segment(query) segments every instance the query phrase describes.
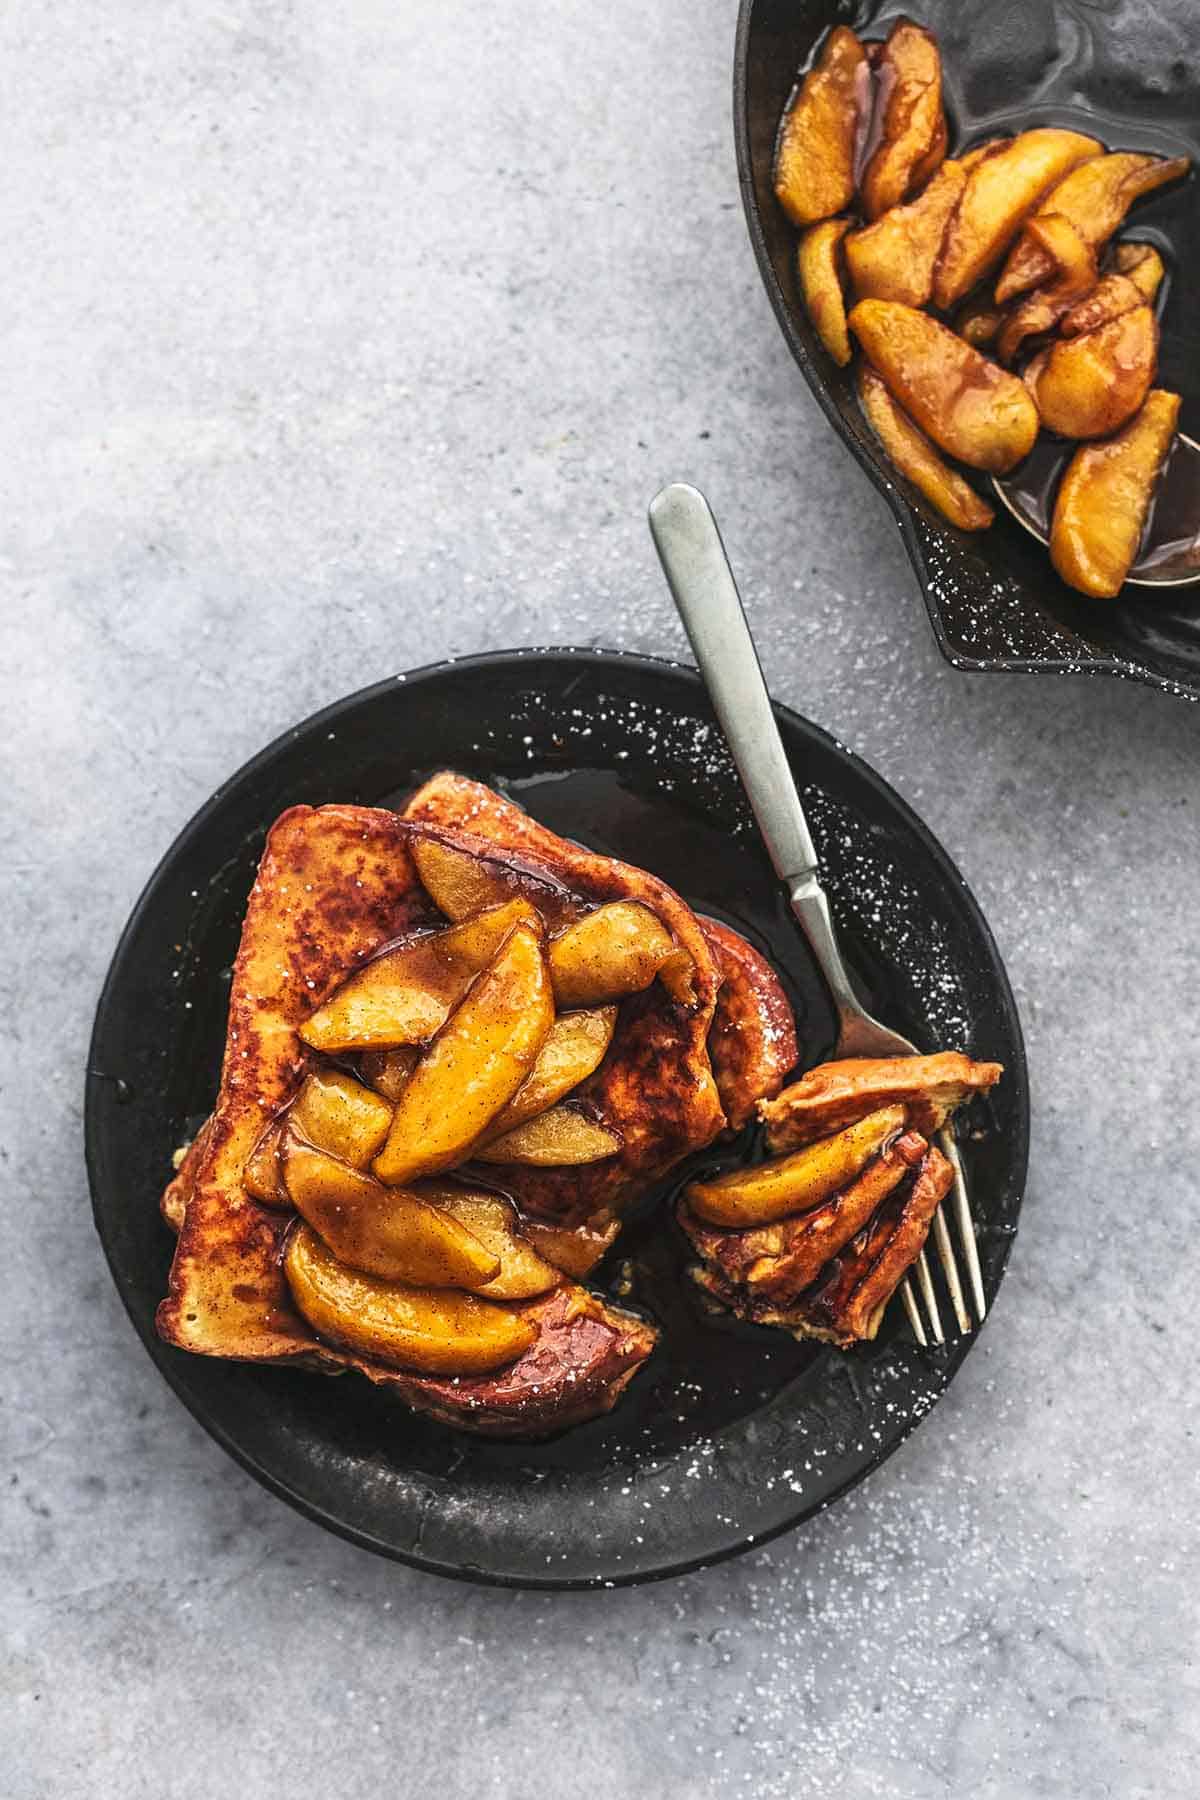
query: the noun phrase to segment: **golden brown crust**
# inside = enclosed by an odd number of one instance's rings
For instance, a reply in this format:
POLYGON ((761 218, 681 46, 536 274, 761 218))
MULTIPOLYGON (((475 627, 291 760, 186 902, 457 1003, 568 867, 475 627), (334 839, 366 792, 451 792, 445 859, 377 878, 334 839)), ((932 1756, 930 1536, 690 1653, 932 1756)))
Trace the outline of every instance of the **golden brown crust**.
POLYGON ((353 968, 384 944, 429 919, 431 911, 416 881, 406 845, 407 829, 394 813, 349 807, 297 808, 284 813, 271 830, 250 896, 232 982, 226 1049, 217 1104, 195 1158, 186 1164, 191 1183, 171 1271, 168 1295, 158 1309, 158 1330, 167 1341, 200 1353, 255 1358, 294 1357, 310 1338, 294 1314, 278 1262, 280 1236, 288 1220, 248 1199, 241 1173, 267 1118, 291 1097, 312 1059, 295 1030, 353 968))
POLYGON ((997 1063, 975 1063, 959 1053, 947 1052, 925 1057, 842 1060, 819 1065, 760 1108, 770 1152, 783 1155, 832 1136, 885 1106, 903 1107, 904 1130, 850 1184, 828 1202, 769 1225, 737 1230, 713 1229, 680 1203, 679 1220, 701 1259, 694 1278, 709 1293, 741 1317, 844 1345, 874 1336, 888 1300, 924 1242, 933 1214, 954 1178, 949 1160, 928 1141, 961 1102, 993 1086, 1003 1071, 997 1063))
POLYGON ((794 1015, 779 978, 763 956, 732 928, 704 917, 701 926, 719 962, 722 982, 707 1043, 711 1065, 729 1127, 739 1131, 753 1115, 756 1103, 777 1095, 787 1074, 794 1068, 798 1055, 794 1015))
POLYGON ((885 1105, 901 1103, 907 1108, 910 1127, 932 1137, 956 1107, 971 1095, 991 1089, 1003 1072, 1001 1064, 976 1062, 957 1052, 944 1052, 932 1056, 883 1059, 846 1059, 817 1066, 773 1099, 759 1104, 759 1115, 767 1127, 767 1145, 772 1152, 786 1152, 833 1133, 885 1105))
POLYGON ((186 1148, 172 1180, 166 1185, 160 1200, 160 1211, 165 1222, 177 1236, 181 1230, 196 1172, 202 1160, 212 1119, 211 1115, 204 1122, 191 1142, 186 1148))
POLYGON ((541 1436, 610 1411, 655 1346, 657 1333, 641 1319, 605 1303, 583 1289, 565 1283, 549 1295, 520 1309, 538 1322, 539 1334, 534 1346, 507 1368, 488 1376, 451 1378, 405 1375, 349 1360, 374 1382, 385 1381, 408 1405, 447 1424, 491 1436, 541 1436))
MULTIPOLYGON (((540 1327, 538 1342, 504 1372, 475 1380, 439 1381, 375 1362, 318 1341, 295 1310, 280 1263, 291 1215, 259 1204, 244 1191, 242 1172, 265 1121, 290 1099, 314 1058, 296 1031, 352 969, 389 943, 439 919, 415 875, 408 844, 431 828, 373 808, 294 808, 273 826, 250 898, 233 978, 226 1052, 217 1106, 163 1195, 164 1214, 180 1230, 167 1297, 159 1308, 158 1327, 165 1340, 192 1351, 243 1360, 275 1360, 332 1372, 351 1367, 444 1421, 495 1434, 542 1434, 609 1407, 654 1346, 653 1329, 568 1282, 528 1309, 540 1327)), ((680 1006, 660 985, 627 1003, 616 1064, 591 1090, 595 1108, 618 1116, 638 1151, 627 1163, 628 1181, 649 1181, 680 1156, 712 1138, 725 1123, 705 1050, 720 981, 716 961, 693 914, 655 878, 565 844, 477 785, 445 777, 424 790, 426 819, 449 799, 485 833, 440 832, 464 848, 483 848, 523 890, 537 884, 539 905, 564 919, 604 899, 636 897, 652 907, 693 962, 695 1005, 680 1006)), ((591 1171, 521 1170, 506 1187, 578 1188, 591 1171)), ((590 1254, 612 1234, 587 1235, 590 1254)))
POLYGON ((844 1347, 874 1338, 887 1304, 924 1244, 934 1212, 953 1182, 952 1166, 936 1147, 927 1146, 916 1170, 873 1209, 867 1222, 838 1252, 823 1262, 811 1284, 783 1300, 729 1279, 719 1262, 706 1260, 695 1274, 699 1284, 737 1315, 757 1323, 784 1328, 799 1338, 814 1337, 844 1347))
POLYGON ((833 1261, 819 1283, 797 1301, 795 1307, 767 1320, 787 1325, 799 1335, 818 1336, 843 1346, 874 1338, 887 1303, 925 1243, 932 1217, 954 1180, 951 1165, 936 1147, 930 1147, 912 1183, 884 1202, 870 1222, 833 1261))

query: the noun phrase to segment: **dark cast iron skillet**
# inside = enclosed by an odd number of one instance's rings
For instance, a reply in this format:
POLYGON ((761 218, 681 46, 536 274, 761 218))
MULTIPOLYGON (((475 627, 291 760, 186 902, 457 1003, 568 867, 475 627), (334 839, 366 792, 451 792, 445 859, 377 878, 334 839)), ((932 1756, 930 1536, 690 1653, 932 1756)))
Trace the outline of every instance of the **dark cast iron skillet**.
MULTIPOLYGON (((935 32, 942 48, 952 148, 1039 123, 1069 126, 1097 135, 1111 147, 1200 156, 1200 9, 1190 0, 924 0, 921 5, 838 4, 833 0, 742 0, 735 57, 735 135, 745 210, 760 272, 789 346, 827 416, 891 506, 916 571, 939 645, 951 664, 967 669, 1117 675, 1200 699, 1200 588, 1126 589, 1117 603, 1086 598, 1059 581, 1046 552, 999 508, 995 526, 980 535, 955 531, 892 467, 857 411, 851 371, 838 368, 819 343, 799 298, 795 269, 796 233, 774 199, 770 169, 780 114, 795 80, 832 23, 846 23, 876 39, 904 12, 935 32)), ((1200 421, 1200 175, 1136 204, 1122 231, 1158 243, 1169 265, 1158 382, 1184 396, 1180 428, 1195 439, 1200 421)))
MULTIPOLYGON (((974 1340, 920 1353, 895 1302, 876 1343, 850 1354, 706 1316, 686 1272, 685 1244, 662 1204, 628 1228, 596 1275, 600 1289, 632 1277, 631 1303, 656 1318, 662 1343, 611 1415, 542 1443, 494 1444, 417 1417, 365 1381, 197 1357, 162 1343, 153 1330, 173 1247, 156 1205, 176 1146, 194 1131, 213 1103, 224 1040, 230 968, 265 831, 281 810, 301 802, 397 803, 434 768, 450 766, 503 788, 555 830, 657 871, 701 910, 737 925, 780 969, 797 1012, 804 1063, 821 1059, 835 1036, 830 1005, 775 881, 698 676, 687 668, 611 653, 547 651, 500 654, 426 669, 346 698, 278 739, 223 786, 169 849, 127 923, 99 1003, 86 1082, 86 1144, 96 1223, 120 1296, 155 1363, 205 1429, 264 1485, 322 1524, 369 1548, 437 1572, 498 1583, 554 1587, 635 1582, 709 1563, 771 1537, 833 1501, 891 1453, 945 1389, 974 1340)), ((1013 998, 989 929, 957 870, 918 818, 878 776, 814 725, 776 709, 822 857, 840 939, 870 1009, 926 1047, 952 1047, 1005 1063, 1007 1075, 962 1136, 989 1302, 1003 1275, 1020 1204, 1029 1137, 1025 1061, 1013 998)), ((697 1161, 734 1160, 752 1147, 749 1134, 697 1161)))

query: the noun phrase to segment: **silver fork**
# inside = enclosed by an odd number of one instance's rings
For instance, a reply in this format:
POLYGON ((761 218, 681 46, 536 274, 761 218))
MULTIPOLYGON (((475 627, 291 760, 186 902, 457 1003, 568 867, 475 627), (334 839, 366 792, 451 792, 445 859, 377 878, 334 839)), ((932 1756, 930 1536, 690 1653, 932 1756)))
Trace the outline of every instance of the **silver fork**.
MULTIPOLYGON (((649 507, 650 527, 671 591, 769 854, 834 1002, 840 1027, 833 1058, 910 1056, 919 1053, 910 1041, 871 1018, 855 994, 837 944, 828 901, 820 882, 818 859, 778 729, 750 631, 714 516, 704 496, 692 486, 676 482, 660 490, 649 507)), ((960 1158, 951 1130, 943 1129, 939 1141, 952 1166, 954 1215, 977 1321, 987 1312, 976 1240, 960 1158)), ((916 1288, 925 1304, 928 1332, 909 1276, 900 1291, 914 1335, 920 1345, 946 1341, 929 1264, 924 1248, 915 1264, 916 1288)), ((972 1328, 949 1226, 940 1207, 933 1217, 933 1235, 959 1331, 967 1334, 972 1328)))

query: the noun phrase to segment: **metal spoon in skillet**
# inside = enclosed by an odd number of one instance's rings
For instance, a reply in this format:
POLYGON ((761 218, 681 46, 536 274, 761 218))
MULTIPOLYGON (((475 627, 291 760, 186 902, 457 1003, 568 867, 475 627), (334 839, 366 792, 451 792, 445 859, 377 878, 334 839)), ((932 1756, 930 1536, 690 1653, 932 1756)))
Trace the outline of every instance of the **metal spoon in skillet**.
MULTIPOLYGON (((700 491, 678 482, 661 489, 649 506, 650 527, 670 589, 771 859, 831 995, 838 1015, 839 1033, 831 1058, 912 1056, 916 1046, 869 1015, 855 993, 839 951, 827 898, 821 885, 818 859, 779 732, 748 624, 713 514, 700 491)), ((949 1130, 941 1132, 941 1145, 955 1169, 954 1213, 977 1320, 982 1321, 986 1308, 975 1234, 961 1164, 949 1130)), ((933 1235, 959 1328, 964 1334, 972 1329, 947 1222, 940 1207, 933 1220, 933 1235)), ((945 1341, 928 1261, 923 1250, 914 1267, 934 1342, 945 1341)), ((907 1277, 900 1291, 918 1343, 928 1341, 911 1282, 907 1277)))
MULTIPOLYGON (((1176 437, 1156 494, 1143 546, 1126 580, 1129 585, 1145 587, 1176 587, 1200 582, 1200 445, 1181 433, 1176 437)), ((1054 498, 1062 472, 1077 446, 1060 440, 1042 437, 1026 460, 1011 474, 991 479, 996 495, 1012 517, 1043 545, 1048 545, 1054 498)))

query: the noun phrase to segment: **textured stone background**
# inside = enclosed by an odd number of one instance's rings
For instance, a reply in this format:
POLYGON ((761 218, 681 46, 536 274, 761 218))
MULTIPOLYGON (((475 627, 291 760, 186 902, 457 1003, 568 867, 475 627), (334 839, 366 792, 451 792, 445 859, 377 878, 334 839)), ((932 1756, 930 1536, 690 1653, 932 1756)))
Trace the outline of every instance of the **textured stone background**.
POLYGON ((725 1796, 952 1796, 1191 1796, 1196 1766, 1197 1415, 1192 1338, 1198 1120, 1184 1043, 1200 1010, 1195 914, 1198 712, 1133 686, 957 675, 941 663, 885 507, 828 432, 782 345, 753 268, 737 198, 728 111, 733 5, 436 0, 97 0, 6 9, 0 23, 5 258, 2 375, 4 782, 3 1232, 3 1789, 16 1800, 386 1793, 725 1796), (708 1574, 641 1591, 560 1597, 472 1591, 386 1565, 323 1534, 259 1491, 184 1415, 135 1341, 106 1275, 91 1227, 79 1139, 82 1074, 92 1010, 112 945, 145 876, 176 831, 222 778, 293 719, 376 676, 448 655, 533 642, 603 643, 673 653, 682 646, 642 523, 651 491, 676 474, 702 483, 721 515, 775 692, 854 744, 915 803, 966 870, 1008 956, 1029 1037, 1037 1116, 1026 1222, 987 1339, 935 1416, 859 1494, 802 1534, 708 1574))

